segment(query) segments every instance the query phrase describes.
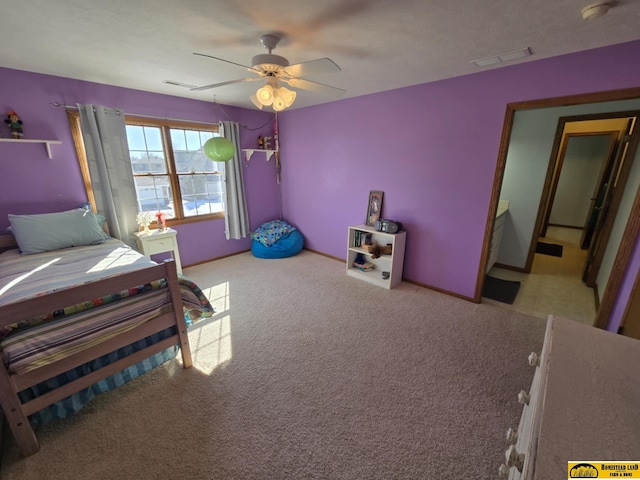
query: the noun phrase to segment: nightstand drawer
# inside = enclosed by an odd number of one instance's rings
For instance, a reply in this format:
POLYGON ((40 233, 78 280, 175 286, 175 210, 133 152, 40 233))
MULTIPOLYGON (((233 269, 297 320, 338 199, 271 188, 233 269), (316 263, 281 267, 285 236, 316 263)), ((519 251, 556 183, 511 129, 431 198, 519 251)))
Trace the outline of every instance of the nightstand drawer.
POLYGON ((174 249, 174 238, 158 238, 156 239, 150 239, 146 240, 145 245, 145 252, 149 255, 166 252, 174 249))

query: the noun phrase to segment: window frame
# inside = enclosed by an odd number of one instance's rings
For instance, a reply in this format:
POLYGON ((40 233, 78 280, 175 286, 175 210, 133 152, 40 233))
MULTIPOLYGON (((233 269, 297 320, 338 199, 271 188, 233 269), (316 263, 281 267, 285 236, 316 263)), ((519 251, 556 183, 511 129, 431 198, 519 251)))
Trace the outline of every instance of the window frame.
MULTIPOLYGON (((182 202, 182 194, 179 181, 179 175, 176 171, 175 161, 170 132, 170 128, 189 130, 208 131, 214 133, 219 133, 218 125, 187 121, 151 118, 125 114, 125 121, 126 125, 157 127, 161 129, 164 153, 167 166, 167 174, 162 174, 169 177, 176 214, 177 218, 167 219, 168 226, 199 222, 225 218, 225 211, 200 215, 185 217, 182 202)), ((79 111, 67 109, 67 116, 71 131, 88 200, 91 204, 96 211, 96 204, 91 181, 86 153, 82 136, 79 111)))

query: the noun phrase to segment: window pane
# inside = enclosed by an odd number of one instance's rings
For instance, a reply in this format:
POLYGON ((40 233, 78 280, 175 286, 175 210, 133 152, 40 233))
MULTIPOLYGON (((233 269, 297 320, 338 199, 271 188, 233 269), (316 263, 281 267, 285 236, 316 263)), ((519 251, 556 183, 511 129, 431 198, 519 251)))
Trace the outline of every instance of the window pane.
POLYGON ((135 184, 138 201, 138 207, 139 211, 148 211, 154 214, 161 211, 167 214, 168 218, 175 218, 175 213, 173 206, 171 188, 168 176, 145 176, 141 177, 134 177, 135 184))
POLYGON ((200 136, 198 131, 186 130, 185 132, 187 144, 187 150, 193 152, 199 150, 202 146, 204 142, 201 142, 200 136))
POLYGON ((158 127, 150 127, 146 126, 142 128, 144 128, 145 138, 146 138, 147 150, 152 151, 156 151, 163 152, 164 150, 162 140, 161 129, 158 127))
POLYGON ((127 125, 127 137, 132 165, 132 170, 134 174, 162 173, 167 173, 166 160, 165 162, 164 150, 162 146, 161 129, 157 127, 137 126, 127 125))
POLYGON ((186 141, 184 133, 184 130, 179 129, 175 129, 171 128, 170 133, 171 141, 174 152, 179 150, 184 152, 186 149, 186 141))
POLYGON ((209 175, 180 175, 180 186, 182 194, 184 213, 185 217, 215 213, 224 211, 223 193, 222 186, 222 176, 217 174, 209 175))
POLYGON ((132 165, 134 175, 140 174, 157 173, 162 174, 167 173, 165 160, 163 152, 150 152, 130 150, 130 154, 132 165))
POLYGON ((146 150, 146 145, 144 137, 143 127, 139 126, 127 125, 126 128, 126 132, 128 144, 130 150, 146 150))

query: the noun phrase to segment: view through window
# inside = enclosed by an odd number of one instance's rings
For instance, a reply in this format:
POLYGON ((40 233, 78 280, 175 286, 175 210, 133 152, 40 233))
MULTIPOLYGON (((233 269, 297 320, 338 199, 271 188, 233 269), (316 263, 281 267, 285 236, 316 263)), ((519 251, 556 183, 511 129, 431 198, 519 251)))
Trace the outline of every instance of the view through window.
POLYGON ((215 128, 203 129, 184 128, 168 124, 157 124, 153 121, 128 120, 126 130, 138 202, 139 211, 162 212, 170 219, 178 220, 206 216, 224 216, 224 163, 211 161, 204 153, 203 146, 208 139, 219 136, 215 128))

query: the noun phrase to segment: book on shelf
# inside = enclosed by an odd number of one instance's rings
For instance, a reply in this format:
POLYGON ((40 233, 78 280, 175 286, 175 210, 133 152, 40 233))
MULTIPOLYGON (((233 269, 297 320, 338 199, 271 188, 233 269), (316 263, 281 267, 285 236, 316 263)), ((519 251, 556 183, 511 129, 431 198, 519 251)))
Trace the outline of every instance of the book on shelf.
POLYGON ((362 247, 366 245, 370 245, 372 242, 372 233, 358 230, 354 230, 354 247, 362 247))
POLYGON ((373 270, 375 268, 375 264, 374 264, 370 262, 361 263, 353 262, 353 267, 357 269, 365 272, 373 270))

